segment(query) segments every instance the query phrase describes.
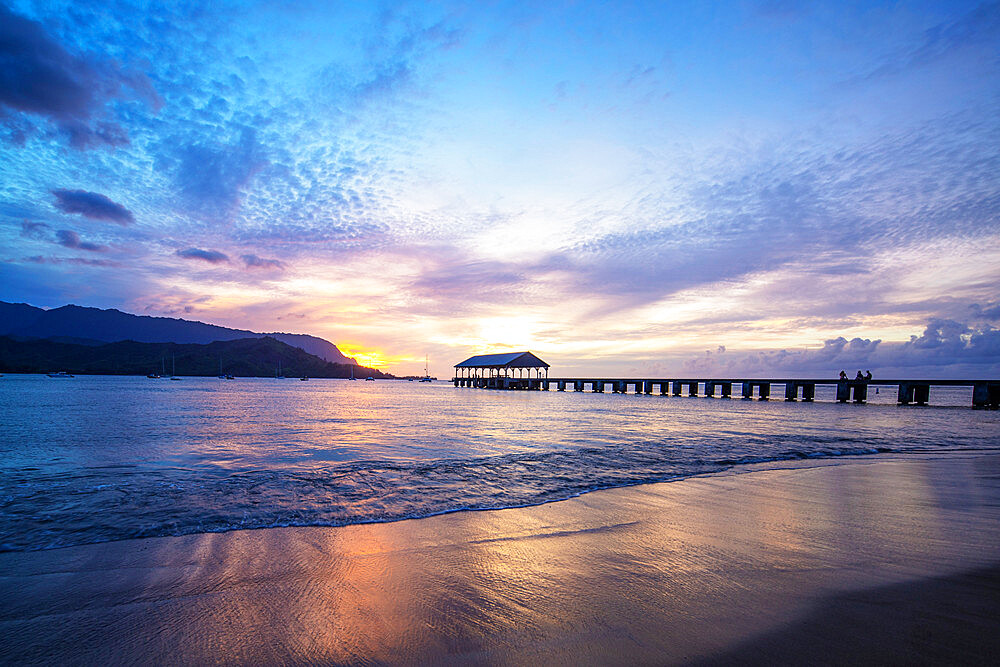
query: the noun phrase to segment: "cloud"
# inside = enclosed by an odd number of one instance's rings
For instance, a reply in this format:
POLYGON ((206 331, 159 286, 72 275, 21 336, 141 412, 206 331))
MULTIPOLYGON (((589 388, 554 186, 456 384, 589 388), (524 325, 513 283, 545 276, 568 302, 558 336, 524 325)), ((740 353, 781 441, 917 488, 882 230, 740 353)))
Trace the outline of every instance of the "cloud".
MULTIPOLYGON (((115 122, 103 117, 109 101, 121 95, 123 87, 132 88, 144 96, 155 95, 143 77, 125 75, 114 66, 72 54, 50 37, 41 24, 17 15, 0 4, 0 111, 21 112, 10 116, 14 126, 8 137, 16 145, 23 145, 26 131, 21 114, 29 114, 48 118, 65 135, 72 146, 81 149, 102 145, 116 146, 129 143, 125 130, 115 122)), ((0 113, 0 123, 9 124, 5 114, 0 113)))
POLYGON ((244 189, 255 175, 269 163, 264 147, 258 141, 256 131, 244 127, 237 138, 225 141, 207 139, 195 141, 179 137, 172 139, 158 158, 159 166, 172 174, 176 186, 183 199, 185 210, 197 215, 208 218, 228 220, 240 206, 244 189))
POLYGON ((48 232, 51 228, 45 223, 25 220, 22 222, 20 236, 24 238, 28 238, 38 240, 42 240, 48 238, 48 232))
POLYGON ((251 269, 268 269, 285 270, 285 264, 279 260, 262 258, 252 254, 245 254, 240 257, 245 263, 246 268, 251 269))
POLYGON ((939 373, 948 369, 985 369, 992 374, 1000 364, 1000 331, 988 325, 976 328, 954 320, 932 319, 919 337, 915 335, 905 342, 840 337, 826 340, 819 349, 788 349, 727 352, 724 347, 687 360, 682 366, 687 372, 726 375, 752 374, 811 373, 829 375, 843 369, 871 369, 877 373, 883 369, 935 369, 939 373))
MULTIPOLYGON (((40 255, 22 258, 20 262, 35 264, 51 264, 55 265, 64 264, 105 267, 120 267, 119 263, 111 260, 80 258, 76 258, 48 257, 40 255)), ((6 260, 9 261, 18 261, 16 260, 6 260)))
POLYGON ((960 50, 983 48, 985 57, 982 62, 987 62, 991 56, 995 58, 996 43, 1000 33, 1000 4, 993 2, 982 4, 956 19, 941 22, 926 30, 919 41, 907 49, 898 51, 866 76, 867 79, 893 75, 911 68, 922 66, 951 57, 960 50))
POLYGON ((449 25, 447 21, 439 21, 427 26, 414 24, 414 17, 406 16, 404 12, 388 10, 380 13, 370 37, 364 41, 364 67, 353 71, 347 70, 339 63, 332 63, 320 73, 320 81, 326 95, 347 108, 368 103, 389 103, 398 98, 401 93, 414 86, 420 68, 433 54, 453 49, 461 44, 465 36, 465 29, 449 25))
POLYGON ((228 256, 221 252, 213 250, 205 250, 193 247, 181 250, 179 250, 174 254, 187 259, 196 259, 208 262, 214 264, 225 263, 229 261, 228 256))
POLYGON ((1000 302, 989 304, 985 304, 985 305, 977 303, 971 305, 970 308, 975 318, 990 321, 996 321, 1000 320, 1000 302))
POLYGON ((80 190, 68 190, 61 189, 51 191, 57 200, 55 206, 60 210, 66 213, 78 213, 88 218, 113 222, 125 226, 135 221, 133 213, 123 206, 118 204, 102 194, 80 190))
POLYGON ((510 263, 495 261, 453 261, 430 270, 425 271, 412 283, 411 288, 417 295, 440 302, 456 302, 450 305, 459 306, 463 302, 470 302, 470 297, 497 302, 508 302, 516 299, 527 283, 525 276, 521 274, 519 270, 526 267, 510 263))
POLYGON ((68 248, 99 252, 106 250, 106 246, 96 244, 82 241, 77 233, 69 230, 57 230, 56 235, 58 244, 68 248))
MULTIPOLYGON (((901 129, 864 143, 832 149, 818 142, 812 149, 786 142, 740 148, 689 173, 675 190, 663 192, 657 184, 637 185, 633 198, 618 212, 602 212, 600 202, 586 202, 574 213, 582 223, 575 236, 579 240, 534 262, 523 273, 560 275, 568 295, 607 295, 621 309, 651 304, 683 290, 794 267, 813 274, 864 276, 882 267, 886 258, 911 252, 922 244, 941 239, 976 239, 993 232, 999 215, 1000 150, 985 138, 1000 129, 995 119, 984 119, 974 113, 959 113, 913 128, 901 129), (949 173, 941 181, 927 178, 925 173, 949 173)), ((820 281, 800 281, 800 294, 811 294, 819 304, 831 301, 817 286, 820 281)))

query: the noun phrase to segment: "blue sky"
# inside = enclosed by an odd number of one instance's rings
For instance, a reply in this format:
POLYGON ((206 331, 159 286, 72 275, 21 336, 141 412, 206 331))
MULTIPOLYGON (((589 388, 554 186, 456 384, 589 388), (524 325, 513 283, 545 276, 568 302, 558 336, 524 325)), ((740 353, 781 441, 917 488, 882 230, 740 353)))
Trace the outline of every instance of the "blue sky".
POLYGON ((70 303, 194 319, 243 328, 314 333, 389 371, 418 372, 427 353, 437 375, 470 353, 530 348, 564 372, 817 373, 864 367, 881 374, 998 375, 1000 365, 1000 5, 974 3, 800 3, 779 1, 726 3, 261 3, 172 4, 16 2, 0 7, 0 299, 48 307, 70 303))

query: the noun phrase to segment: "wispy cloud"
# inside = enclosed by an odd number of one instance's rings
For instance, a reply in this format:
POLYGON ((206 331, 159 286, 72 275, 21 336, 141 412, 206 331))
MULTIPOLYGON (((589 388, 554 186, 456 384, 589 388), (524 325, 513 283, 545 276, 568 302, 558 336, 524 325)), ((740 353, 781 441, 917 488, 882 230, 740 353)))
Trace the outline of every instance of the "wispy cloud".
POLYGON ((56 233, 57 243, 64 247, 95 252, 101 252, 107 249, 101 245, 82 241, 77 233, 70 230, 58 230, 56 233))
POLYGON ((996 44, 1000 36, 1000 3, 987 2, 978 5, 960 16, 940 22, 925 30, 918 39, 890 54, 885 60, 865 76, 868 80, 894 75, 906 70, 954 57, 958 51, 984 49, 984 56, 996 62, 996 44))
POLYGON ((252 254, 245 254, 241 256, 246 268, 251 269, 276 270, 285 270, 285 264, 277 259, 262 258, 252 254))
POLYGON ((194 259, 204 261, 213 264, 227 263, 229 259, 227 255, 219 251, 213 250, 206 250, 193 247, 176 251, 177 256, 187 259, 194 259))
POLYGON ((23 220, 21 224, 21 228, 20 237, 38 240, 47 238, 51 227, 45 223, 34 221, 23 220))
POLYGON ((91 219, 113 222, 122 225, 128 225, 135 221, 133 213, 123 206, 113 201, 104 195, 98 193, 81 190, 72 190, 58 189, 51 192, 56 198, 55 207, 64 212, 79 214, 91 219))

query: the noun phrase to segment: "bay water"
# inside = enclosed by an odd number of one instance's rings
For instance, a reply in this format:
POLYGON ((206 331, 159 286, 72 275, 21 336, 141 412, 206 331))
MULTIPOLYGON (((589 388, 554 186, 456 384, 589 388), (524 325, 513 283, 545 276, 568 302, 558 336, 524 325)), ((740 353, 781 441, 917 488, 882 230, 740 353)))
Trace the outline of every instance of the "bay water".
POLYGON ((932 387, 930 407, 896 406, 894 388, 883 388, 864 405, 836 404, 832 387, 818 387, 815 403, 542 391, 492 391, 454 387, 444 382, 185 378, 180 381, 134 377, 81 376, 63 379, 33 375, 8 375, 0 379, 0 551, 28 551, 124 539, 283 526, 340 525, 428 516, 446 512, 532 505, 567 498, 597 489, 673 480, 701 474, 747 470, 767 462, 849 460, 844 457, 883 455, 918 456, 1000 449, 1000 412, 971 409, 971 389, 932 387))

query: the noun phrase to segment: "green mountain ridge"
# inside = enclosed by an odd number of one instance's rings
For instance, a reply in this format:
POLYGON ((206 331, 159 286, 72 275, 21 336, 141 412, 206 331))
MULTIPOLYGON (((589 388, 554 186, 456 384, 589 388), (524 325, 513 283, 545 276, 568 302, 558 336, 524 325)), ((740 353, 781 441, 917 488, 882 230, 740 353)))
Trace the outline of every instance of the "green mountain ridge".
POLYGON ((181 376, 215 376, 224 373, 242 377, 275 377, 280 362, 281 374, 290 377, 349 378, 353 372, 355 377, 393 378, 393 376, 374 369, 346 363, 332 363, 271 337, 235 339, 204 344, 190 343, 143 343, 129 340, 99 345, 81 344, 45 339, 30 339, 0 336, 0 373, 41 373, 61 371, 77 374, 143 375, 165 372, 181 376))
POLYGON ((131 314, 114 309, 101 309, 70 304, 47 310, 25 304, 0 301, 0 336, 57 340, 87 344, 113 343, 127 340, 149 343, 207 344, 216 341, 229 341, 241 339, 270 337, 336 364, 356 364, 355 360, 342 354, 332 342, 312 335, 276 332, 272 333, 259 333, 247 330, 234 329, 192 320, 131 314))

